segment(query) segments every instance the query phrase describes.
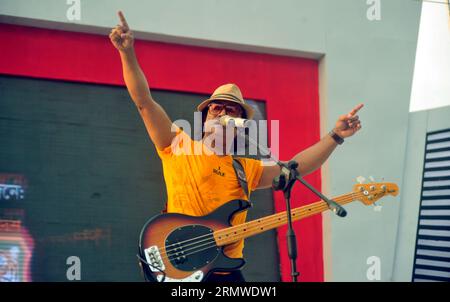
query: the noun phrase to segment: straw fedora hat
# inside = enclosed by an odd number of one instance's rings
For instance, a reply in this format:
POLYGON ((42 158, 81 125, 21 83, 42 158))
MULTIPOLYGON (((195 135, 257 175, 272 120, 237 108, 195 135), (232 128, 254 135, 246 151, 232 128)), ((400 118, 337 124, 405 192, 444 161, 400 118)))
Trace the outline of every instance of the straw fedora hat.
POLYGON ((240 105, 244 109, 245 113, 247 119, 252 119, 254 114, 254 109, 250 105, 246 104, 244 100, 241 92, 238 86, 234 84, 226 84, 217 88, 213 93, 210 98, 207 99, 200 103, 197 108, 199 111, 203 111, 208 105, 210 103, 216 100, 227 101, 236 103, 240 105))

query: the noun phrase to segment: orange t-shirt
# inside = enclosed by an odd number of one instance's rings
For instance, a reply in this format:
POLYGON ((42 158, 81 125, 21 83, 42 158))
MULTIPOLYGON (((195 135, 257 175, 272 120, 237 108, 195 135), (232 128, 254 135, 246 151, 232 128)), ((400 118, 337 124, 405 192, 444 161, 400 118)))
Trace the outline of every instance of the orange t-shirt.
MULTIPOLYGON (((233 167, 231 155, 219 156, 214 154, 200 141, 194 141, 185 132, 181 131, 177 135, 172 144, 164 149, 156 150, 162 161, 164 177, 166 185, 168 199, 167 204, 167 212, 185 214, 193 216, 203 216, 210 213, 222 205, 232 200, 237 199, 248 200, 239 183, 233 167), (196 151, 202 154, 193 153, 196 151)), ((250 192, 255 190, 259 182, 263 169, 261 161, 247 158, 239 158, 245 172, 250 192)), ((242 258, 244 244, 242 240, 225 247, 225 255, 234 258, 242 258)), ((248 212, 244 211, 235 215, 231 222, 234 225, 244 223, 248 212)))

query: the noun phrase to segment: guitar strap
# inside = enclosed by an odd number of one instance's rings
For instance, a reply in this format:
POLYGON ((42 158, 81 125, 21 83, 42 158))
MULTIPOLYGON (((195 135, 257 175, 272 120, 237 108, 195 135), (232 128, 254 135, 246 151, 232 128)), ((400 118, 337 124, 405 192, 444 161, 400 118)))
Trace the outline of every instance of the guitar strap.
POLYGON ((247 181, 245 172, 241 163, 238 159, 234 158, 233 159, 233 167, 235 171, 238 181, 240 185, 244 191, 247 197, 248 201, 250 201, 249 194, 248 183, 247 181))

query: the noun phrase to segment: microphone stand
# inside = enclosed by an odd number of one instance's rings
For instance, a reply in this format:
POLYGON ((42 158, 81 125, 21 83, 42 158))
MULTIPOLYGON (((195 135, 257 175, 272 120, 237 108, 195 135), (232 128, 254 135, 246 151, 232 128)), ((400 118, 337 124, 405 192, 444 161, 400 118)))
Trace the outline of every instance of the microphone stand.
POLYGON ((295 232, 292 225, 292 217, 290 197, 292 189, 296 181, 300 182, 327 204, 328 208, 340 217, 345 217, 347 213, 345 209, 339 204, 323 195, 322 193, 317 190, 302 178, 297 169, 298 167, 298 163, 292 160, 287 163, 282 162, 274 158, 269 149, 261 145, 250 137, 237 131, 238 134, 248 139, 249 143, 254 144, 260 150, 267 154, 281 169, 280 175, 275 177, 272 184, 273 190, 282 190, 283 192, 286 203, 286 209, 288 224, 288 230, 286 235, 288 251, 288 255, 290 259, 292 281, 297 283, 297 277, 299 276, 299 272, 297 272, 296 262, 297 256, 297 245, 295 232))

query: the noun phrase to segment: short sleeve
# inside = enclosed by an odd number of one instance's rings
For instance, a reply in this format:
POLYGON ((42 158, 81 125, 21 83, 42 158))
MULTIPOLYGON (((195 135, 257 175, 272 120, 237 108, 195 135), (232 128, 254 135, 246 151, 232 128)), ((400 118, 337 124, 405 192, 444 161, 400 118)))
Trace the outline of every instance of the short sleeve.
POLYGON ((171 158, 174 154, 186 153, 186 149, 188 149, 188 153, 191 149, 192 140, 189 135, 184 132, 183 130, 179 129, 176 134, 176 135, 172 141, 171 145, 168 146, 161 150, 160 151, 157 147, 156 149, 158 156, 163 160, 171 158))
POLYGON ((163 159, 170 157, 171 157, 172 153, 172 146, 170 145, 164 148, 165 149, 159 150, 155 145, 156 151, 157 153, 160 158, 163 159))

